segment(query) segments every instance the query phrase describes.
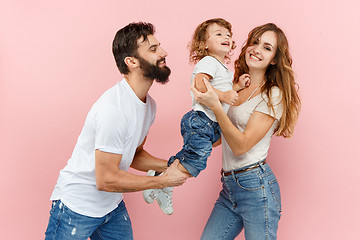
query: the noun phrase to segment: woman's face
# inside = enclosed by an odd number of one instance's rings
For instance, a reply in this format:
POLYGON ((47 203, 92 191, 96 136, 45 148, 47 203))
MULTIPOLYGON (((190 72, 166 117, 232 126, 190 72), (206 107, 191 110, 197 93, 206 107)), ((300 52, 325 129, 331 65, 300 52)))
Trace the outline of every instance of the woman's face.
POLYGON ((262 70, 266 70, 270 64, 276 64, 274 58, 276 54, 277 48, 277 37, 274 31, 266 31, 261 35, 259 39, 255 40, 253 44, 249 46, 246 50, 245 58, 247 66, 249 67, 249 70, 254 69, 262 70))

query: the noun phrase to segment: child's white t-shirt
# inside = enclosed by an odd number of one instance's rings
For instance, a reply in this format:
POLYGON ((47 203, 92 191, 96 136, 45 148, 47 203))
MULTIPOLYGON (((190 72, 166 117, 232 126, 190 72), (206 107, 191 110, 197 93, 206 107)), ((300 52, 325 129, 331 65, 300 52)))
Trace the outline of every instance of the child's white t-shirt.
MULTIPOLYGON (((197 73, 204 73, 209 75, 213 78, 209 80, 211 86, 223 92, 228 91, 232 89, 233 72, 228 69, 225 65, 215 58, 211 56, 206 56, 200 60, 195 66, 192 74, 191 81, 193 81, 197 73)), ((195 101, 193 93, 191 91, 192 101, 193 101, 192 105, 192 109, 196 111, 201 111, 205 113, 211 120, 216 122, 216 118, 214 113, 206 106, 199 103, 195 101)), ((225 103, 222 103, 223 111, 227 112, 229 108, 229 105, 225 103)))

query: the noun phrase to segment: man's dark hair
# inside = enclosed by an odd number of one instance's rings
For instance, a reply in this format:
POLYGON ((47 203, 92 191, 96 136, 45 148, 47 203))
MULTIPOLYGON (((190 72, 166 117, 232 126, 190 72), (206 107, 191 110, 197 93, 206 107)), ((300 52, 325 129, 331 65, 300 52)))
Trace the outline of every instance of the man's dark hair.
POLYGON ((154 27, 151 23, 140 22, 136 23, 131 23, 126 26, 118 31, 115 36, 113 43, 112 49, 116 64, 119 70, 123 74, 128 74, 129 72, 128 66, 125 64, 124 59, 127 57, 136 57, 138 48, 137 41, 139 38, 143 37, 143 41, 147 40, 147 35, 153 35, 155 31, 154 27))

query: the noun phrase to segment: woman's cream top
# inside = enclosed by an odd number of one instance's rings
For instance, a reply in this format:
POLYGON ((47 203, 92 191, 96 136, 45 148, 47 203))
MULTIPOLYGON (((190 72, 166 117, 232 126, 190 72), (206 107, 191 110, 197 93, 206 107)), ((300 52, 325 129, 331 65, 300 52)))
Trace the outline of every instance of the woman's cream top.
POLYGON ((261 93, 237 106, 231 106, 227 114, 232 123, 242 132, 245 130, 249 119, 254 112, 259 112, 270 115, 275 118, 274 123, 266 134, 256 145, 243 155, 239 156, 235 156, 226 141, 223 135, 222 136, 223 167, 224 171, 229 171, 245 167, 249 165, 254 164, 265 159, 267 156, 272 136, 278 125, 283 112, 282 93, 278 87, 273 87, 271 90, 271 101, 273 105, 274 111, 268 106, 269 99, 265 93, 261 93))

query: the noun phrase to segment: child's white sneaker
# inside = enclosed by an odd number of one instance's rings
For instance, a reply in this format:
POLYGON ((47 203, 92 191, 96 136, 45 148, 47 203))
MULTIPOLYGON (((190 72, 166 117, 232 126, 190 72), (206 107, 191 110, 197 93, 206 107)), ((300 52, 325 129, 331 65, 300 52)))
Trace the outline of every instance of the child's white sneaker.
POLYGON ((165 214, 170 215, 173 213, 173 209, 172 196, 173 187, 165 187, 167 188, 159 189, 160 190, 157 194, 156 199, 160 207, 165 214))
MULTIPOLYGON (((143 197, 145 201, 146 202, 150 204, 154 201, 157 196, 157 195, 160 191, 160 189, 146 189, 148 190, 143 190, 143 197)), ((153 170, 149 170, 146 175, 149 176, 153 176, 155 175, 155 171, 153 170)))

